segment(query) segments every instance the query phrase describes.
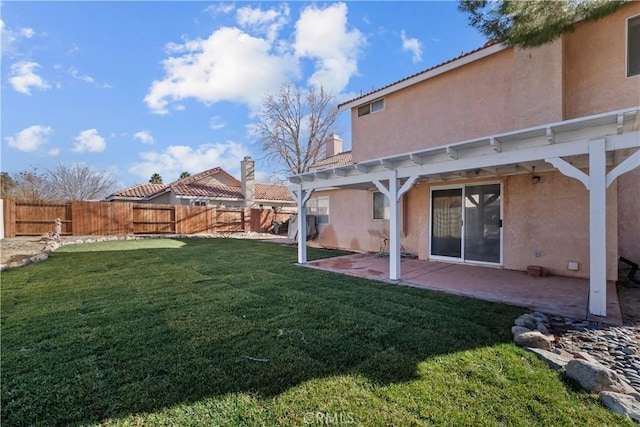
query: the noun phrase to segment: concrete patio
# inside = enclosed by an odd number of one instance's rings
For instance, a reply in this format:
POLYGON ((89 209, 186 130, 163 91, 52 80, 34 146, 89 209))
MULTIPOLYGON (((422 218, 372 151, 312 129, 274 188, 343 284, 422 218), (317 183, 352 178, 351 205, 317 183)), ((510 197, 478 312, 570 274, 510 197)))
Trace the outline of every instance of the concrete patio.
POLYGON ((589 280, 557 276, 539 277, 530 277, 524 272, 464 264, 459 264, 403 258, 401 262, 401 282, 389 281, 389 259, 370 254, 352 254, 344 256, 311 261, 304 266, 327 271, 391 283, 438 291, 522 307, 549 314, 578 319, 586 319, 616 325, 622 325, 622 317, 615 282, 607 282, 607 318, 588 315, 589 280))

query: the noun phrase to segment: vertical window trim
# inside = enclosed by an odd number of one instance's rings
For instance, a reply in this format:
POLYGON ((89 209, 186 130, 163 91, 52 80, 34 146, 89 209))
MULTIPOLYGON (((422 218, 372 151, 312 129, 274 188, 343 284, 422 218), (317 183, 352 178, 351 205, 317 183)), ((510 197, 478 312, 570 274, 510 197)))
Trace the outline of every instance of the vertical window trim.
POLYGON ((390 209, 388 197, 379 191, 372 191, 372 220, 390 220, 390 209), (375 201, 377 193, 383 197, 383 212, 382 217, 376 217, 376 212, 375 201))
MULTIPOLYGON (((629 31, 631 26, 631 21, 638 20, 637 24, 640 32, 640 15, 636 15, 627 18, 625 24, 625 77, 628 78, 632 78, 640 76, 640 71, 635 74, 630 74, 630 57, 631 49, 629 45, 630 37, 629 31)), ((640 62, 640 53, 636 53, 639 57, 638 59, 640 62)))

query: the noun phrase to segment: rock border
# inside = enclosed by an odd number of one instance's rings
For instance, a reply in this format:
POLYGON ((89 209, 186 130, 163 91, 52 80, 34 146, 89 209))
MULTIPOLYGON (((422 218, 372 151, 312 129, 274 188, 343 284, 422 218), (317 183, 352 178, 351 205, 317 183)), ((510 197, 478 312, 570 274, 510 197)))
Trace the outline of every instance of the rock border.
POLYGON ((588 353, 583 351, 571 352, 552 346, 556 341, 556 337, 550 333, 551 326, 549 316, 539 312, 521 314, 514 322, 514 326, 511 329, 514 341, 518 345, 535 354, 544 361, 553 369, 560 372, 568 379, 589 392, 597 393, 602 404, 609 409, 616 413, 625 415, 632 420, 640 423, 640 392, 630 385, 627 379, 602 364, 588 353))

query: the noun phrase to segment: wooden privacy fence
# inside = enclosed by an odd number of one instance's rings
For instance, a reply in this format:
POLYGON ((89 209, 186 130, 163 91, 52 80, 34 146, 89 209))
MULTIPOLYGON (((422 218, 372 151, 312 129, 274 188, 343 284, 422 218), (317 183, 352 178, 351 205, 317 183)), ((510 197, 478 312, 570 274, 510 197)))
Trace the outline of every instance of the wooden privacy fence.
POLYGON ((78 236, 93 235, 164 234, 195 234, 229 232, 268 232, 273 221, 287 221, 290 214, 260 209, 237 209, 200 206, 170 205, 114 202, 58 201, 51 200, 41 201, 5 199, 3 205, 4 232, 6 237, 42 235, 54 231, 56 218, 62 221, 62 235, 74 235, 78 236))

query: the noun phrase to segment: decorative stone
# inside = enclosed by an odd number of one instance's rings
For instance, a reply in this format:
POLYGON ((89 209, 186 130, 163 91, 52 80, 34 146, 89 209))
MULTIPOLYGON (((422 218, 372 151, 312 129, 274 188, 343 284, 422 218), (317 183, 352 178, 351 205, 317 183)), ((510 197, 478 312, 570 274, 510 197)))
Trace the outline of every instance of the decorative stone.
POLYGON ((577 359, 580 359, 595 363, 599 363, 597 360, 588 353, 581 351, 582 352, 578 352, 574 353, 574 357, 577 359))
POLYGON ((552 369, 560 370, 564 370, 567 365, 571 359, 549 351, 542 349, 538 348, 528 347, 527 349, 532 352, 536 354, 540 358, 546 362, 552 369))
POLYGON ((516 335, 520 333, 527 332, 531 332, 531 329, 521 326, 516 326, 512 326, 511 330, 512 334, 512 335, 516 335))
POLYGON ((514 321, 515 326, 522 326, 532 330, 536 329, 537 323, 536 318, 529 314, 523 314, 514 321))
POLYGON ((599 395, 600 399, 604 405, 615 413, 627 415, 628 417, 637 422, 640 422, 640 402, 638 401, 632 396, 625 394, 607 391, 602 391, 599 395))
POLYGON ((549 333, 550 333, 548 329, 543 323, 539 323, 536 328, 538 331, 545 335, 549 335, 549 333))
POLYGON ((551 350, 551 343, 550 339, 541 333, 537 331, 532 331, 530 332, 525 332, 514 335, 514 341, 518 346, 526 347, 541 348, 545 350, 551 350))
POLYGON ((611 391, 626 394, 633 393, 635 390, 630 386, 621 381, 616 372, 600 364, 580 359, 572 359, 566 366, 565 371, 567 376, 577 382, 585 389, 592 392, 611 391))

